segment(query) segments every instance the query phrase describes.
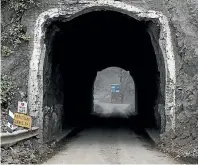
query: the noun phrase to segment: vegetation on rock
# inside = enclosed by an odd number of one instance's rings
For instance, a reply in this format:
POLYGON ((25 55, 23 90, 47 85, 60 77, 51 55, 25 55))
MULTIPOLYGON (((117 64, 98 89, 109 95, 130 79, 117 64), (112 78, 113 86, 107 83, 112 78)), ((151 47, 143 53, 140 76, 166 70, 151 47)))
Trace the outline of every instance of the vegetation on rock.
POLYGON ((2 56, 8 56, 12 54, 17 46, 21 43, 24 42, 29 41, 30 37, 26 35, 26 30, 25 26, 21 23, 22 18, 25 12, 26 11, 37 6, 38 6, 38 2, 35 1, 37 0, 2 0, 1 3, 2 9, 7 8, 11 14, 10 18, 9 19, 9 23, 2 25, 1 30, 2 28, 1 34, 2 32, 1 41, 2 47, 1 52, 2 56))
MULTIPOLYGON (((1 54, 4 58, 5 57, 9 56, 14 53, 14 50, 22 43, 27 42, 31 39, 30 38, 26 33, 26 28, 22 23, 22 18, 25 12, 28 10, 38 6, 40 4, 35 0, 1 0, 1 4, 2 10, 5 10, 8 17, 6 23, 2 23, 1 26, 1 54)), ((2 75, 1 78, 1 100, 0 100, 2 108, 6 108, 11 100, 12 91, 13 85, 13 83, 9 75, 2 75)), ((5 21, 4 18, 1 20, 5 21)), ((2 16, 3 18, 3 13, 2 16)))
POLYGON ((11 99, 12 93, 11 91, 13 87, 13 83, 11 78, 9 76, 5 75, 1 76, 1 99, 0 101, 2 108, 6 108, 8 104, 8 103, 11 99))

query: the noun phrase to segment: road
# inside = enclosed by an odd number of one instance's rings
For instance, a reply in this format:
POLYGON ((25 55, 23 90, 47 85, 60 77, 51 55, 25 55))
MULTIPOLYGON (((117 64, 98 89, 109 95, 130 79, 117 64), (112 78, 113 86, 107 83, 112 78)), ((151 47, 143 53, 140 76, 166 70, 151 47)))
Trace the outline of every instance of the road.
POLYGON ((159 164, 177 164, 178 162, 169 156, 165 154, 158 151, 151 146, 151 144, 139 135, 136 134, 131 130, 127 128, 89 128, 79 133, 78 136, 73 139, 62 148, 61 151, 51 158, 47 160, 44 164, 108 164, 106 163, 115 164, 150 164, 154 163, 159 164))
POLYGON ((135 108, 135 106, 130 104, 116 104, 108 103, 94 102, 94 109, 93 113, 97 115, 98 116, 106 116, 104 117, 116 116, 127 117, 132 115, 136 115, 135 108))

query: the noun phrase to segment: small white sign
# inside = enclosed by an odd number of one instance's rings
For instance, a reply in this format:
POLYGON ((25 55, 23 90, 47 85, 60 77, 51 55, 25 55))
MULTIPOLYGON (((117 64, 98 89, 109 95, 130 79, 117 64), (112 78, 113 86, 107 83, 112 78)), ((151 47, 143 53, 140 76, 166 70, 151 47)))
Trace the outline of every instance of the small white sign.
POLYGON ((27 114, 27 103, 26 102, 22 102, 18 101, 18 112, 20 113, 27 114))

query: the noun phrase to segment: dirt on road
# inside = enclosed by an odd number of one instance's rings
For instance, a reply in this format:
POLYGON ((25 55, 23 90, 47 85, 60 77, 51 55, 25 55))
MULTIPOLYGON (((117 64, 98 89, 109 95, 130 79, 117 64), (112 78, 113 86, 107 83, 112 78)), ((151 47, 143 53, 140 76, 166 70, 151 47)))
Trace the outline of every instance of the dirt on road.
POLYGON ((139 135, 138 135, 131 130, 126 128, 89 128, 79 133, 77 137, 72 140, 62 148, 60 152, 59 152, 54 156, 45 162, 44 164, 83 164, 105 164, 109 163, 114 164, 145 164, 155 163, 158 164, 176 164, 180 162, 178 162, 168 155, 167 155, 156 150, 149 142, 139 135))

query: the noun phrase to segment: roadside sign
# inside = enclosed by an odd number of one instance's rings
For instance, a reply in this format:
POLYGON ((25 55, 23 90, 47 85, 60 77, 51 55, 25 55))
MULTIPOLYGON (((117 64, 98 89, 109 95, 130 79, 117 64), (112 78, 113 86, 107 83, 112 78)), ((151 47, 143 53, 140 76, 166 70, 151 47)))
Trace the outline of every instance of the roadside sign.
POLYGON ((120 84, 111 84, 111 103, 121 103, 121 97, 120 88, 120 84))
POLYGON ((20 113, 27 114, 27 103, 26 102, 22 102, 18 101, 18 112, 20 113))
POLYGON ((111 84, 111 90, 112 94, 114 92, 120 92, 120 84, 111 84))
POLYGON ((23 127, 27 128, 31 128, 32 122, 32 117, 24 114, 16 113, 14 115, 14 125, 23 127))

